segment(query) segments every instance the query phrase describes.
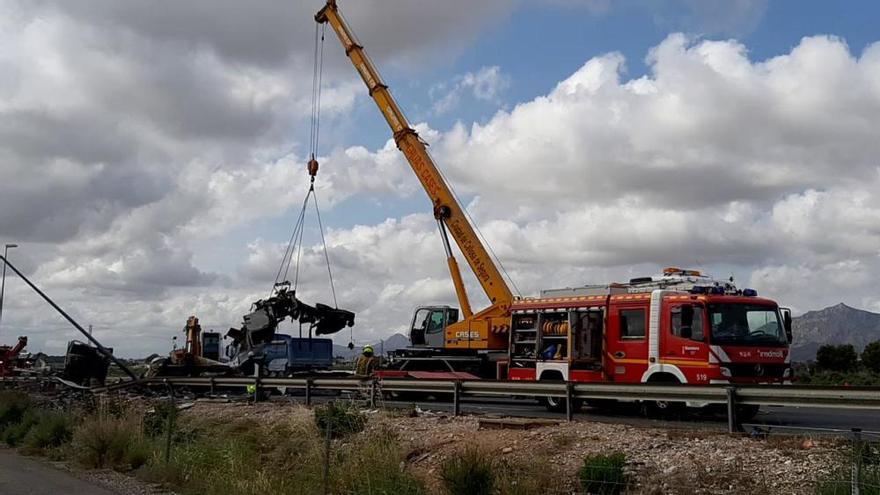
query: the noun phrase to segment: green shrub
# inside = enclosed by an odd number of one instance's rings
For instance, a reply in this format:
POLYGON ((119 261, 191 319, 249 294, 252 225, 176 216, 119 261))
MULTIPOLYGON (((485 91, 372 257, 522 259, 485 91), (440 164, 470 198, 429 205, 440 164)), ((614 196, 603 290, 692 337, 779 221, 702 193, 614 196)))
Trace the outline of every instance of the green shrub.
POLYGON ((9 425, 19 423, 24 416, 25 412, 32 408, 32 402, 28 396, 19 392, 13 391, 0 391, 0 432, 9 425))
POLYGON ((38 421, 38 413, 35 409, 29 408, 23 411, 18 421, 7 423, 1 434, 3 440, 8 446, 13 447, 19 446, 31 429, 38 421))
POLYGON ((33 425, 24 440, 24 445, 31 449, 37 449, 56 448, 65 444, 71 440, 73 430, 72 419, 69 415, 57 412, 47 411, 43 411, 38 416, 36 424, 33 425))
POLYGON ((824 370, 844 372, 853 370, 858 365, 857 360, 858 356, 853 345, 849 344, 839 345, 826 344, 818 348, 816 356, 816 364, 818 368, 824 370))
POLYGON ((625 455, 620 452, 608 455, 601 454, 588 456, 584 459, 584 463, 579 472, 580 483, 584 491, 589 494, 610 495, 620 493, 626 486, 625 474, 623 469, 626 461, 625 455))
POLYGON ((874 373, 880 373, 880 341, 875 341, 868 344, 864 349, 861 355, 862 364, 870 371, 874 373))
POLYGON ((147 414, 144 419, 144 433, 149 436, 153 437, 162 435, 166 433, 170 421, 173 426, 177 419, 179 412, 176 406, 170 402, 159 402, 154 407, 152 412, 147 414))
POLYGON ((353 405, 338 401, 334 401, 322 406, 315 407, 314 412, 316 424, 322 435, 330 428, 331 437, 338 438, 362 431, 366 424, 366 417, 353 405))
POLYGON ((42 449, 58 447, 70 441, 72 419, 66 414, 37 408, 28 396, 19 392, 11 391, 0 391, 0 440, 12 447, 24 445, 31 453, 36 453, 42 449))
POLYGON ((149 460, 153 454, 153 445, 144 438, 140 436, 135 436, 127 447, 124 453, 122 467, 126 470, 130 469, 135 470, 145 465, 149 460))
POLYGON ((493 493, 496 480, 492 463, 488 456, 477 450, 470 448, 447 459, 440 466, 440 477, 445 488, 450 495, 487 495, 493 493))

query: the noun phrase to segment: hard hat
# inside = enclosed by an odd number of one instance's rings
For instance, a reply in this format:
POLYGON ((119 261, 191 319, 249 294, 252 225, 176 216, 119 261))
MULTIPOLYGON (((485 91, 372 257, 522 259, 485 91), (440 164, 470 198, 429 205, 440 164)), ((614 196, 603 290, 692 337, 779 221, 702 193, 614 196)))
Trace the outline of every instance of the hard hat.
POLYGON ((367 345, 363 347, 362 352, 366 354, 367 353, 374 353, 373 347, 371 345, 367 345))
POLYGON ((255 385, 251 384, 248 384, 246 387, 247 393, 250 394, 255 394, 257 389, 255 385))

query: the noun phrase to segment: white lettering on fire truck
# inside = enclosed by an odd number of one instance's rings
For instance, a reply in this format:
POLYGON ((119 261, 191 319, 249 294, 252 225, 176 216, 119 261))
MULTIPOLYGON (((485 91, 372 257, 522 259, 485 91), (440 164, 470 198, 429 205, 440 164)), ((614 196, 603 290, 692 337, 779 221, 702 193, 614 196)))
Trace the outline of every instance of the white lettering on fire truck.
POLYGON ((758 353, 760 357, 765 358, 784 358, 784 351, 780 350, 774 351, 763 351, 759 350, 758 353))

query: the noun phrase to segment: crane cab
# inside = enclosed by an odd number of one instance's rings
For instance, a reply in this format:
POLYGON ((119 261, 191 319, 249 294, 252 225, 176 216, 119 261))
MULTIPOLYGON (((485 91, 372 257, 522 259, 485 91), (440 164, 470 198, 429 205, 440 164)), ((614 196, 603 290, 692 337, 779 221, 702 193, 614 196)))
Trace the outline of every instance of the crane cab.
POLYGON ((376 372, 376 376, 386 378, 449 379, 464 379, 495 378, 498 359, 506 359, 506 350, 493 352, 467 348, 449 348, 449 334, 454 331, 454 326, 461 323, 459 309, 448 306, 425 306, 416 308, 412 318, 409 333, 410 344, 407 348, 396 349, 389 354, 390 360, 385 368, 376 372))
POLYGON ((447 326, 459 321, 459 309, 447 306, 428 306, 417 308, 414 313, 409 334, 411 347, 438 348, 443 348, 445 343, 445 331, 447 326))

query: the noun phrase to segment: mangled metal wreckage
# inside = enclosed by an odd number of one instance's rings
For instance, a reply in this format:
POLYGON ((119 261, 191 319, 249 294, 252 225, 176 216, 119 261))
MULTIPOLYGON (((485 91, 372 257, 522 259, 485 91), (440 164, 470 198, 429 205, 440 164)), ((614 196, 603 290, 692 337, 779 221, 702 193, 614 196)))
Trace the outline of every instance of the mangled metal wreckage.
POLYGON ((241 328, 230 328, 226 335, 231 341, 227 349, 230 367, 239 369, 245 373, 253 372, 255 364, 265 362, 266 347, 274 340, 278 325, 287 318, 299 322, 301 330, 307 324, 309 337, 331 335, 354 325, 355 314, 350 311, 333 307, 320 303, 310 306, 296 297, 296 290, 291 290, 289 282, 276 284, 272 297, 254 302, 251 313, 244 316, 241 328))
MULTIPOLYGON (((288 282, 276 283, 270 297, 252 303, 251 312, 243 316, 241 328, 230 328, 224 337, 227 342, 225 354, 227 361, 221 363, 218 353, 207 351, 209 347, 203 341, 218 334, 202 333, 196 317, 190 317, 184 330, 186 334, 186 344, 183 348, 173 350, 169 357, 156 359, 151 365, 149 376, 170 376, 212 374, 252 375, 258 367, 263 371, 275 370, 270 361, 277 360, 278 351, 275 347, 284 342, 289 342, 291 337, 277 333, 278 326, 288 318, 300 324, 300 338, 292 340, 309 347, 332 349, 332 341, 316 337, 335 334, 345 328, 353 326, 355 316, 353 312, 319 303, 312 306, 300 300, 288 282), (308 338, 302 338, 303 333, 307 334, 308 338)), ((308 358, 298 360, 298 364, 308 366, 308 358)), ((328 363, 333 357, 329 355, 325 358, 328 363)))

